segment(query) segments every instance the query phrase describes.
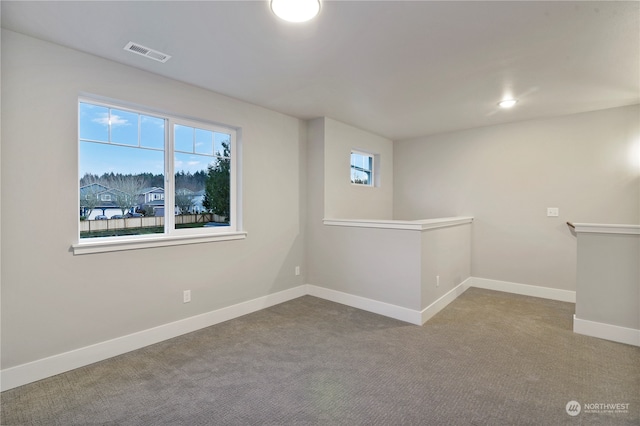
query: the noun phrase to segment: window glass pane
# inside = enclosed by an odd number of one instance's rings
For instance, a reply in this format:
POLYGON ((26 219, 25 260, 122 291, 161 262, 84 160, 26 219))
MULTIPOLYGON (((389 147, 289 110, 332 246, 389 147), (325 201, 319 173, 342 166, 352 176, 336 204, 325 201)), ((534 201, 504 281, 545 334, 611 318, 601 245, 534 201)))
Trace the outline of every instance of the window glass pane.
POLYGON ((215 155, 219 156, 230 157, 230 147, 231 135, 224 133, 214 132, 214 136, 215 142, 214 149, 215 155))
POLYGON ((368 185, 368 177, 366 173, 359 171, 354 171, 352 174, 352 183, 368 185))
MULTIPOLYGON (((208 165, 212 160, 212 156, 207 156, 194 154, 180 153, 176 153, 174 160, 174 169, 177 177, 178 176, 193 174, 200 172, 204 174, 206 172, 208 165)), ((178 182, 176 182, 176 187, 178 187, 178 182)))
POLYGON ((108 108, 85 103, 80 103, 79 109, 80 113, 79 134, 81 139, 102 141, 109 142, 109 133, 108 124, 109 112, 108 108))
POLYGON ((186 126, 178 125, 174 125, 174 146, 176 151, 188 152, 190 153, 194 152, 194 128, 186 126))
POLYGON ((140 117, 140 130, 141 146, 149 148, 160 149, 164 149, 165 137, 165 120, 159 118, 142 115, 140 117))
POLYGON ((207 172, 207 179, 205 185, 205 190, 203 200, 203 208, 213 214, 213 222, 218 225, 228 225, 230 218, 230 158, 216 157, 212 164, 209 165, 207 172))
MULTIPOLYGON (((102 143, 81 140, 79 146, 80 198, 80 239, 89 238, 164 233, 164 220, 162 211, 159 217, 155 217, 157 209, 163 210, 163 202, 152 204, 146 196, 153 187, 157 193, 164 194, 164 132, 160 144, 155 140, 155 145, 161 145, 161 149, 154 150, 138 148, 138 114, 111 109, 112 141, 134 146, 124 146, 106 142, 102 143)), ((104 127, 108 126, 109 114, 107 108, 97 107, 88 108, 89 104, 81 105, 80 128, 90 128, 99 122, 104 127), (92 114, 82 114, 82 108, 92 114)))
MULTIPOLYGON (((81 238, 164 233, 164 222, 162 218, 153 218, 158 215, 157 209, 163 209, 163 202, 151 203, 149 199, 145 199, 145 194, 152 185, 160 185, 159 192, 163 192, 164 175, 163 170, 164 156, 162 151, 144 150, 137 148, 86 142, 80 142, 80 161, 85 171, 80 180, 80 196, 81 238)), ((160 217, 164 212, 160 211, 160 217)))
POLYGON ((109 123, 111 128, 111 142, 114 143, 138 146, 138 114, 114 109, 110 109, 109 123))
POLYGON ((174 160, 176 173, 175 178, 175 229, 196 228, 222 226, 228 226, 230 213, 230 184, 229 159, 220 160, 215 157, 195 154, 176 153, 174 160))
POLYGON ((351 183, 371 186, 373 184, 372 180, 373 160, 373 156, 371 155, 362 154, 351 152, 351 183))
POLYGON ((195 129, 195 152, 201 154, 213 155, 213 150, 214 146, 213 141, 213 132, 211 131, 199 129, 195 129))

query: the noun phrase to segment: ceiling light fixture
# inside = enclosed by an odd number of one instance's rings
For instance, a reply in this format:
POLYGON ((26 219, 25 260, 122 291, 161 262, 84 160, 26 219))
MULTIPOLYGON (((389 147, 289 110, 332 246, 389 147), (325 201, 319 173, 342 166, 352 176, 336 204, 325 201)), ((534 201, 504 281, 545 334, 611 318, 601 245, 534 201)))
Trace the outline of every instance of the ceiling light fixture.
POLYGON ((517 100, 513 99, 505 99, 498 103, 499 107, 502 108, 507 109, 513 107, 517 102, 517 100))
POLYGON ((296 23, 308 21, 317 16, 320 10, 320 0, 270 0, 270 5, 271 9, 275 15, 284 20, 291 22, 296 22, 296 23))

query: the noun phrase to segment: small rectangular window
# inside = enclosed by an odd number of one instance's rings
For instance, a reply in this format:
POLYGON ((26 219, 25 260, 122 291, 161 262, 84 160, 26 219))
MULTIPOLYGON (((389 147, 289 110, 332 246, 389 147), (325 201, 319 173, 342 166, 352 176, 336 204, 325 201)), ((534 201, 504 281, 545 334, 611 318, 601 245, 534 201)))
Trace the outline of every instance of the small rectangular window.
POLYGON ((352 151, 351 154, 351 183, 359 185, 372 186, 374 185, 374 155, 362 152, 352 151))

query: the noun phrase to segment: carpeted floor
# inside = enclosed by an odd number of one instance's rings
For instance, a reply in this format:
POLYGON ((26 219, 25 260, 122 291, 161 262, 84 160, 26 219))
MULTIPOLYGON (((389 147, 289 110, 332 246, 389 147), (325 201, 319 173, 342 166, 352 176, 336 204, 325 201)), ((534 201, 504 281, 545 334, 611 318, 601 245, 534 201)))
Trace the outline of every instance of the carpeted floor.
POLYGON ((572 330, 573 304, 472 288, 421 327, 307 296, 268 309, 95 364, 1 393, 1 425, 453 425, 548 425, 565 424, 640 425, 640 348, 574 334, 572 330), (565 407, 570 400, 580 402, 582 411, 575 417, 568 414, 565 407), (629 404, 620 412, 609 412, 603 404, 629 404))

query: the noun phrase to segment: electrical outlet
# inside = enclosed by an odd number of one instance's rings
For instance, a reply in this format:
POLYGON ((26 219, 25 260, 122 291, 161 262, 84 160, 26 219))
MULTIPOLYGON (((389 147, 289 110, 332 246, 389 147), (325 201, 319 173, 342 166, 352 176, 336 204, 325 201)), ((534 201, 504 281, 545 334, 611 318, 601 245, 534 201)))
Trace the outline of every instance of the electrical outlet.
POLYGON ((436 287, 439 287, 439 275, 437 275, 436 278, 436 287))
POLYGON ((300 275, 300 268, 301 267, 297 266, 295 268, 295 275, 298 276, 300 275))
POLYGON ((183 293, 183 303, 189 303, 191 300, 191 291, 189 290, 185 290, 183 293))
POLYGON ((559 215, 559 208, 547 208, 547 216, 550 217, 558 217, 559 215))

